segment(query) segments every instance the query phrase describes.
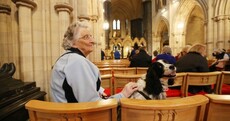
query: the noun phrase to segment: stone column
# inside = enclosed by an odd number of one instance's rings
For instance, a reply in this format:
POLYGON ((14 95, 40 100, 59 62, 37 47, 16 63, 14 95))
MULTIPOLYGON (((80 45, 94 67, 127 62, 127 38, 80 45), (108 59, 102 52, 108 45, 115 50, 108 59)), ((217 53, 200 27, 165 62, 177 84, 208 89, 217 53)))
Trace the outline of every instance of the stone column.
POLYGON ((58 14, 58 25, 56 26, 59 26, 59 42, 58 42, 60 46, 59 47, 59 51, 60 53, 64 52, 64 50, 61 45, 62 43, 63 38, 65 31, 66 33, 67 28, 70 24, 71 20, 70 19, 70 14, 73 10, 73 8, 67 3, 57 3, 54 7, 56 11, 58 14))
POLYGON ((92 26, 92 30, 94 35, 94 39, 95 43, 96 43, 94 47, 94 51, 90 54, 89 59, 93 62, 97 62, 101 61, 101 55, 100 57, 101 53, 100 54, 101 50, 101 43, 99 39, 100 39, 100 33, 99 35, 100 31, 98 25, 98 16, 94 15, 92 17, 91 15, 92 26))
POLYGON ((8 44, 9 41, 8 36, 9 36, 8 33, 8 22, 6 21, 10 21, 8 19, 10 16, 11 9, 10 6, 2 3, 0 3, 0 28, 1 26, 0 33, 0 66, 4 63, 8 63, 9 59, 9 50, 10 52, 8 44))
POLYGON ((20 68, 20 76, 23 81, 32 81, 34 80, 33 69, 33 51, 32 28, 32 10, 38 5, 32 0, 16 0, 15 2, 18 9, 19 33, 19 48, 20 54, 19 52, 20 68))
POLYGON ((217 32, 217 47, 221 49, 225 48, 224 47, 224 27, 225 29, 224 24, 224 20, 222 16, 218 16, 217 19, 217 27, 218 25, 217 32))
POLYGON ((144 12, 143 22, 144 26, 143 24, 144 28, 144 34, 143 36, 147 41, 148 48, 147 46, 148 52, 152 53, 152 46, 151 48, 152 42, 152 5, 151 0, 145 0, 147 1, 143 2, 143 12, 144 10, 143 14, 144 12))
POLYGON ((230 47, 230 15, 226 15, 224 19, 225 26, 224 24, 225 29, 224 36, 225 34, 224 38, 225 44, 224 48, 226 49, 229 49, 230 47))

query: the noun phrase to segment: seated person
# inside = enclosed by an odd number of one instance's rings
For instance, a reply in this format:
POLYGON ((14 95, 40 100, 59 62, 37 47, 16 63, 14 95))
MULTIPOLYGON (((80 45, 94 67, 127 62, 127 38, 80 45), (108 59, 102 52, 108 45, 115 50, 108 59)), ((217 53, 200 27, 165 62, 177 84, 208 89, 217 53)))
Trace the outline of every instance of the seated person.
MULTIPOLYGON (((177 68, 177 72, 209 72, 209 69, 207 60, 205 56, 206 56, 206 46, 202 44, 196 44, 192 46, 187 54, 180 58, 179 59, 176 63, 175 65, 177 68)), ((189 92, 193 94, 197 93, 203 90, 204 91, 208 93, 211 93, 211 84, 209 87, 209 85, 207 86, 189 86, 189 92)))
POLYGON ((132 57, 132 59, 130 61, 130 67, 149 67, 151 63, 151 56, 147 54, 146 49, 146 47, 142 47, 139 49, 139 53, 138 53, 132 57))
POLYGON ((220 50, 222 49, 219 49, 215 50, 212 54, 215 58, 216 59, 215 62, 212 63, 210 67, 209 66, 210 71, 220 71, 224 70, 226 64, 229 60, 229 56, 224 49, 220 50))
POLYGON ((176 62, 176 61, 175 57, 171 55, 172 51, 170 47, 168 46, 164 46, 162 50, 162 54, 157 55, 153 60, 152 58, 152 63, 160 59, 166 60, 167 61, 171 64, 175 64, 176 62))

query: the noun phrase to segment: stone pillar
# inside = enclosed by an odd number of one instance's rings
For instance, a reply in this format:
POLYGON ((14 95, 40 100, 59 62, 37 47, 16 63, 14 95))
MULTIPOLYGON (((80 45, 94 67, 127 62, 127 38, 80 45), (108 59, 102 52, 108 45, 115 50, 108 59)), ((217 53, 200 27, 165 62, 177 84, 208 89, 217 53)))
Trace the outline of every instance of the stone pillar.
POLYGON ((224 19, 225 26, 224 24, 225 29, 224 36, 225 34, 224 39, 225 43, 224 47, 225 49, 229 49, 230 47, 230 15, 226 15, 224 19))
POLYGON ((217 48, 223 49, 224 47, 224 39, 223 41, 224 37, 224 20, 222 16, 218 16, 217 19, 217 28, 218 26, 217 31, 217 48))
POLYGON ((9 21, 8 19, 10 16, 11 9, 10 6, 2 3, 0 3, 0 28, 1 26, 0 33, 0 66, 4 63, 8 63, 9 59, 9 51, 10 53, 9 47, 10 49, 8 42, 9 44, 8 33, 8 21, 9 21))
POLYGON ((94 51, 90 54, 89 59, 93 62, 97 62, 101 61, 101 55, 100 57, 101 53, 101 47, 102 49, 101 44, 101 43, 99 39, 100 39, 100 35, 99 33, 100 31, 98 25, 98 16, 94 15, 92 16, 91 17, 92 25, 92 29, 95 43, 96 43, 94 47, 94 51))
POLYGON ((58 25, 56 26, 59 26, 59 42, 58 42, 60 46, 58 47, 60 47, 59 50, 60 53, 64 52, 64 50, 61 45, 62 43, 62 42, 64 35, 65 31, 66 33, 67 28, 70 24, 71 20, 70 19, 70 14, 73 10, 73 8, 67 3, 57 3, 54 7, 56 11, 58 14, 58 25))
POLYGON ((34 80, 33 69, 33 51, 32 28, 32 10, 37 7, 37 4, 32 0, 16 0, 15 2, 18 9, 19 33, 19 48, 20 54, 19 52, 20 68, 20 76, 23 81, 32 81, 34 80))
POLYGON ((148 48, 147 46, 147 48, 149 53, 152 53, 152 45, 151 47, 152 43, 152 10, 151 12, 152 8, 152 5, 151 0, 147 0, 143 2, 143 12, 144 10, 143 14, 144 12, 143 20, 144 32, 143 36, 147 41, 148 48))

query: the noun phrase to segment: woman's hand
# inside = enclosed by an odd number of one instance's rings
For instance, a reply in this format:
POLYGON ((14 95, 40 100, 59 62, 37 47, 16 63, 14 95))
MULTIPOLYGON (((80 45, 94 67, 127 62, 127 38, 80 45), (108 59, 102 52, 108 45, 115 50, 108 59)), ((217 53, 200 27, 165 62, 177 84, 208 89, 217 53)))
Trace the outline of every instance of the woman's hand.
POLYGON ((137 83, 133 82, 128 82, 130 83, 127 83, 121 92, 125 97, 130 97, 130 96, 133 92, 138 90, 138 86, 137 83))

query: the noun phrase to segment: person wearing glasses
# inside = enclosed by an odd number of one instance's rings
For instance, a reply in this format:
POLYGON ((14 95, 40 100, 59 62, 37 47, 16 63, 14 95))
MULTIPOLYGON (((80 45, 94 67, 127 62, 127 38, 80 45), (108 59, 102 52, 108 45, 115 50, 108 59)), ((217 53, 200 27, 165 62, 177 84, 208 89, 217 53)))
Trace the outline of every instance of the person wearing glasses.
MULTIPOLYGON (((64 35, 62 46, 66 51, 65 53, 58 58, 52 70, 51 81, 51 96, 53 101, 56 102, 72 103, 75 102, 90 102, 99 100, 103 99, 102 95, 103 93, 103 89, 100 85, 101 81, 99 69, 91 61, 86 58, 93 50, 95 42, 90 29, 89 23, 86 21, 78 21, 70 25, 64 35)), ((120 93, 111 96, 108 98, 115 98, 119 100, 121 98, 129 97, 133 92, 137 90, 137 84, 132 82, 127 84, 120 93)))

